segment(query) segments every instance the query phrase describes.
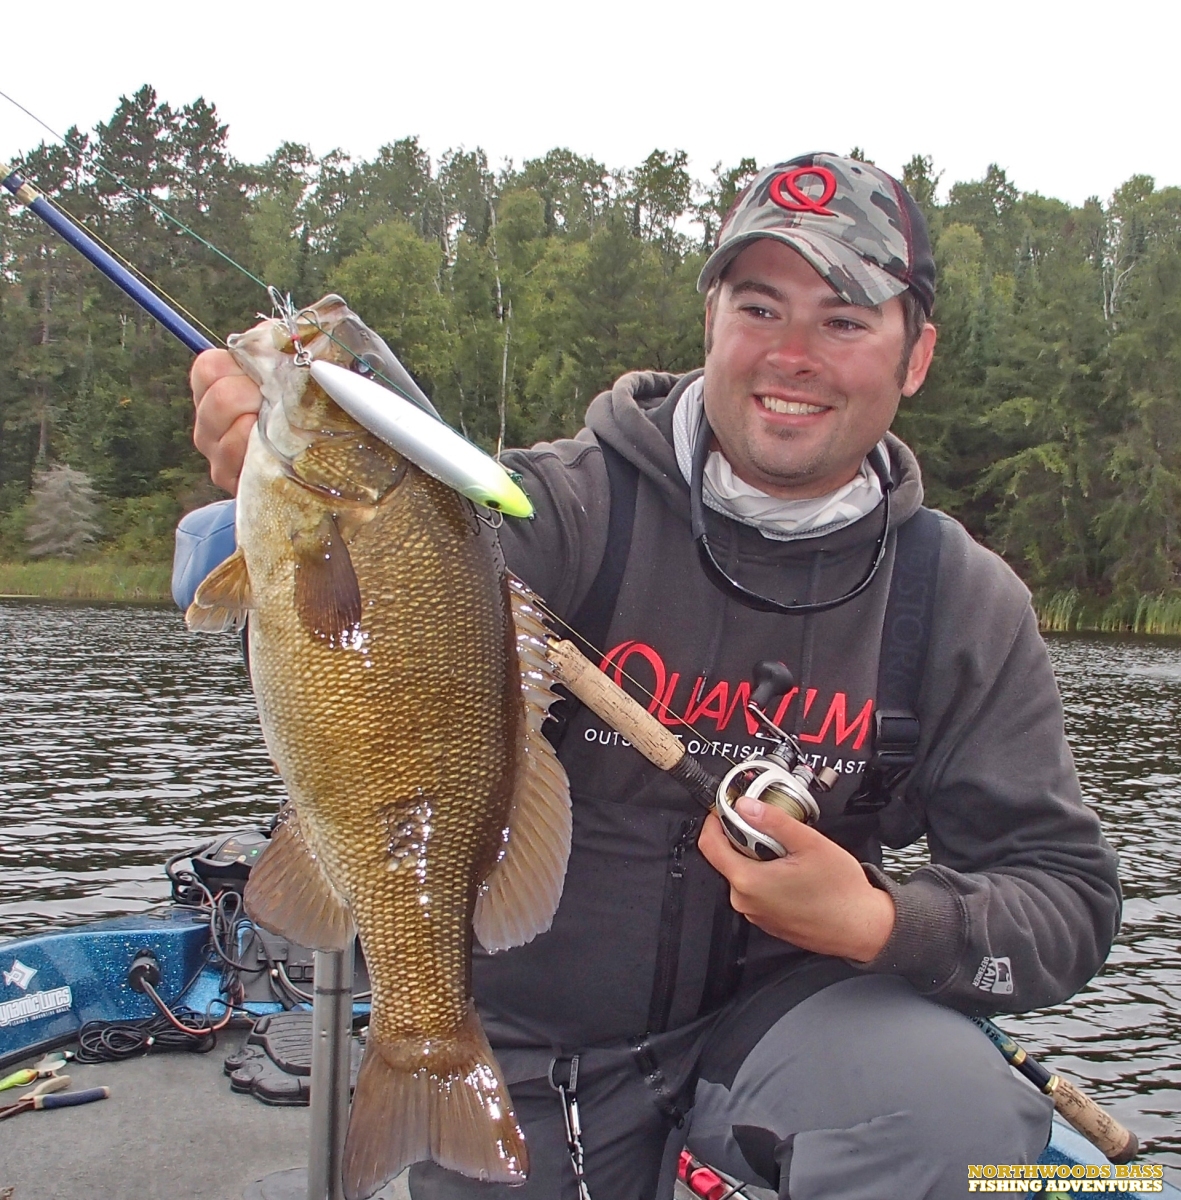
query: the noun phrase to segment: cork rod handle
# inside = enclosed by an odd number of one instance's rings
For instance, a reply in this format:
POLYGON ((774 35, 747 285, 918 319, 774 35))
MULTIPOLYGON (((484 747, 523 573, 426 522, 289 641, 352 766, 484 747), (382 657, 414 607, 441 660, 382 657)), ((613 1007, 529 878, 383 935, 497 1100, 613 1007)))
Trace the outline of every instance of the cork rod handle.
POLYGON ((1114 1163, 1126 1163, 1136 1156, 1139 1148, 1138 1139, 1098 1104, 1061 1076, 1054 1076, 1047 1089, 1059 1114, 1106 1155, 1114 1163))
POLYGON ((680 741, 637 702, 591 663, 569 640, 550 641, 549 656, 558 679, 581 701, 609 725, 621 733, 640 753, 661 770, 672 771, 687 754, 680 741))

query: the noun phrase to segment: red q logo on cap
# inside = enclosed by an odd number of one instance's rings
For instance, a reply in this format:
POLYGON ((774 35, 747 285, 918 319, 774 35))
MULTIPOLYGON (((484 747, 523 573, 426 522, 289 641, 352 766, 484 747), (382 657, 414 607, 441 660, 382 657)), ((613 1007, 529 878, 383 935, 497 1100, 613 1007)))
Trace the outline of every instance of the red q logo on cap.
POLYGON ((839 215, 825 206, 835 195, 837 184, 834 174, 826 167, 813 166, 798 168, 779 174, 769 184, 769 194, 773 201, 786 210, 797 212, 810 212, 818 215, 833 216, 839 215), (821 197, 813 197, 801 190, 798 181, 806 177, 819 178, 825 186, 821 197), (784 188, 790 195, 790 200, 784 193, 784 188))

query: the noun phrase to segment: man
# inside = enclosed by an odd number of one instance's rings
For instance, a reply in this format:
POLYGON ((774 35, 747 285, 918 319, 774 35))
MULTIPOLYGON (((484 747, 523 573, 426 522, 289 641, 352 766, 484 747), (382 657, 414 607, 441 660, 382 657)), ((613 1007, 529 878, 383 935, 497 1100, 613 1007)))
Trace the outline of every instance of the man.
MULTIPOLYGON (((539 510, 536 521, 504 525, 506 561, 576 627, 586 618, 604 626, 605 670, 640 677, 666 723, 679 713, 695 728, 685 741, 721 771, 757 741, 741 702, 755 663, 782 659, 796 681, 772 706, 777 719, 840 775, 812 829, 771 807, 741 799, 739 815, 788 849, 780 860, 756 863, 733 849, 714 816, 702 823, 691 800, 584 709, 573 714, 559 749, 571 781, 575 834, 563 898, 551 930, 524 948, 474 959, 475 994, 531 1145, 532 1175, 522 1190, 476 1184, 424 1163, 411 1170, 413 1197, 578 1196, 558 1092, 576 1056, 586 1183, 596 1200, 669 1196, 674 1156, 683 1143, 730 1174, 792 1200, 875 1200, 963 1195, 966 1163, 1033 1161, 1047 1142, 1051 1104, 1018 1078, 960 1012, 1019 1011, 1061 1002, 1102 964, 1119 921, 1115 860, 1079 795, 1052 673, 1025 590, 1008 568, 947 518, 923 517, 939 553, 926 663, 917 697, 918 759, 904 784, 863 801, 883 630, 903 528, 920 513, 922 489, 915 457, 887 431, 901 400, 922 386, 934 351, 934 267, 923 217, 899 183, 874 166, 829 155, 811 155, 764 170, 735 204, 698 284, 707 296, 705 372, 627 375, 592 404, 578 438, 508 455, 539 510), (879 870, 881 841, 902 846, 926 834, 932 862, 900 885, 879 870)), ((233 491, 259 394, 222 352, 208 352, 193 369, 197 445, 210 459, 214 481, 233 491)))

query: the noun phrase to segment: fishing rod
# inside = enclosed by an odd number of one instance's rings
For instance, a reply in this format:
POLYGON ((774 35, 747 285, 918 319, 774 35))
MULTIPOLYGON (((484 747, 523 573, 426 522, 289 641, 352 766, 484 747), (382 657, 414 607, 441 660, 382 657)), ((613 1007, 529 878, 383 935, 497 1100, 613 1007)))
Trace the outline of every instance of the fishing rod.
POLYGON ((214 348, 214 344, 136 277, 59 209, 55 208, 37 189, 6 164, 0 162, 0 184, 14 196, 16 200, 34 213, 80 253, 195 354, 214 348))
MULTIPOLYGON (((763 710, 785 683, 775 664, 759 664, 749 711, 776 739, 775 750, 737 765, 720 781, 695 759, 674 735, 593 664, 571 642, 553 638, 549 650, 558 676, 582 702, 619 732, 659 768, 678 778, 703 805, 716 811, 731 842, 751 858, 779 858, 785 853, 777 841, 746 824, 734 809, 734 801, 754 786, 766 800, 795 818, 810 823, 819 814, 813 793, 827 790, 836 779, 810 769, 793 738, 775 725, 763 710)), ((396 358, 396 368, 413 390, 408 396, 390 379, 392 391, 349 371, 347 388, 338 381, 338 371, 316 371, 317 383, 358 422, 437 478, 447 471, 447 434, 454 440, 455 454, 469 470, 459 479, 440 478, 475 501, 514 515, 529 515, 533 508, 518 486, 493 458, 477 452, 499 469, 520 500, 499 481, 491 483, 482 463, 480 477, 474 484, 473 445, 439 419, 425 429, 416 419, 400 420, 399 402, 421 417, 415 391, 433 413, 434 409, 396 358)), ((6 164, 0 163, 0 185, 41 219, 195 354, 214 348, 214 343, 130 272, 66 214, 6 164)), ((1047 1071, 990 1021, 973 1019, 1012 1066, 1053 1099, 1058 1112, 1116 1163, 1129 1161, 1139 1149, 1136 1137, 1071 1083, 1047 1071)), ((284 316, 292 329, 297 318, 288 301, 284 316)))
POLYGON ((1109 1113, 1069 1081, 1049 1071, 1032 1057, 1011 1037, 986 1018, 971 1018, 1010 1064, 1039 1090, 1052 1098, 1055 1110, 1079 1132, 1101 1150, 1110 1161, 1116 1164, 1130 1162, 1139 1151, 1138 1138, 1109 1113))
MULTIPOLYGON (((318 385, 353 419, 436 479, 492 511, 519 517, 532 516, 532 505, 515 479, 494 459, 446 424, 392 353, 390 366, 399 383, 385 377, 368 358, 354 356, 365 369, 365 375, 322 361, 314 362, 302 347, 299 336, 299 313, 273 287, 267 290, 286 323, 297 350, 296 365, 308 368, 318 385), (378 375, 394 390, 383 388, 371 376, 378 375)), ((76 222, 6 164, 0 163, 0 185, 40 218, 195 354, 214 348, 214 343, 129 271, 76 222)), ((312 328, 337 342, 313 320, 312 328)))

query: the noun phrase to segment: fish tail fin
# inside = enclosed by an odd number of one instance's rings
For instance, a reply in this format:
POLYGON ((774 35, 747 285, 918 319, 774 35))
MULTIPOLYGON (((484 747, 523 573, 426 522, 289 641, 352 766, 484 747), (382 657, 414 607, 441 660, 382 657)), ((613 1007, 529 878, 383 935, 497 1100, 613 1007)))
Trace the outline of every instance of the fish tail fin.
POLYGON ((428 1056, 420 1043, 387 1044, 376 1041, 371 1033, 356 1084, 344 1153, 343 1174, 346 1200, 364 1200, 411 1163, 429 1158, 446 1168, 487 1182, 522 1183, 528 1170, 526 1146, 502 1078, 473 1006, 469 1012, 449 1045, 432 1038, 428 1056))

